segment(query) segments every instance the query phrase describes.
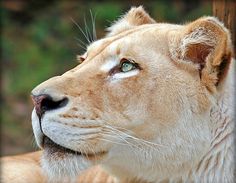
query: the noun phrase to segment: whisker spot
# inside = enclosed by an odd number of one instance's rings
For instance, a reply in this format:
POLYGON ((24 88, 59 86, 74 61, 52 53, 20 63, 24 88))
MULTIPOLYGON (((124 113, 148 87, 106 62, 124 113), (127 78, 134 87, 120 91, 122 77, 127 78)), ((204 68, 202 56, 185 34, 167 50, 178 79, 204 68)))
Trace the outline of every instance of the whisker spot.
POLYGON ((74 107, 71 109, 74 111, 78 111, 78 108, 74 107))

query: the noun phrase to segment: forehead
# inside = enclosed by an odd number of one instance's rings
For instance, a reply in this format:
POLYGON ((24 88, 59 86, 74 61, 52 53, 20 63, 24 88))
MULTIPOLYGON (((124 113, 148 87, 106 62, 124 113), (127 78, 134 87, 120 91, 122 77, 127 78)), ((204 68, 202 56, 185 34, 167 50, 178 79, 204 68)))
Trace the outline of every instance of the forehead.
POLYGON ((165 51, 165 50, 168 46, 168 32, 178 29, 182 26, 179 25, 169 24, 151 24, 147 25, 144 25, 136 27, 137 28, 130 29, 121 33, 110 37, 106 37, 95 42, 88 46, 87 51, 88 56, 96 55, 100 53, 105 51, 108 54, 118 54, 127 52, 131 51, 130 49, 136 50, 139 51, 144 51, 150 49, 156 49, 161 51, 165 51))

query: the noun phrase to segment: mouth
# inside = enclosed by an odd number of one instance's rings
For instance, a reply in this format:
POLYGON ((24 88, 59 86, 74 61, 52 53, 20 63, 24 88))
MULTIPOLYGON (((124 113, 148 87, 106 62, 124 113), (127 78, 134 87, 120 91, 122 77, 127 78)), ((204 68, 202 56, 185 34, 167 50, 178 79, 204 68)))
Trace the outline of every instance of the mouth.
POLYGON ((60 145, 59 145, 50 139, 49 137, 45 136, 43 138, 43 149, 49 154, 53 156, 61 157, 62 158, 68 155, 82 156, 86 158, 86 159, 93 160, 98 160, 103 158, 107 153, 106 151, 97 152, 91 153, 76 151, 69 149, 60 145))

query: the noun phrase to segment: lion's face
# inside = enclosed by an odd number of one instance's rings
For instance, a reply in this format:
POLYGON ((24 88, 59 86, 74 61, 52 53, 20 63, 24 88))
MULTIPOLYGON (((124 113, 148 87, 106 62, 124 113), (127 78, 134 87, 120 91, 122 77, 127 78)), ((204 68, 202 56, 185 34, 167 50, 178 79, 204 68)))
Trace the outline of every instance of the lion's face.
POLYGON ((149 171, 151 166, 161 174, 167 175, 170 170, 175 173, 177 167, 182 166, 183 170, 192 166, 197 159, 202 156, 208 147, 211 136, 208 120, 208 114, 212 100, 212 90, 214 83, 208 84, 202 80, 203 74, 199 74, 199 67, 196 62, 198 55, 194 53, 193 62, 189 61, 184 62, 180 43, 184 36, 184 32, 189 31, 188 25, 157 24, 140 8, 130 10, 126 17, 112 27, 111 32, 108 36, 91 44, 83 56, 83 63, 62 75, 50 79, 37 86, 32 92, 36 106, 32 113, 33 129, 38 145, 44 149, 43 166, 51 173, 73 174, 93 163, 101 163, 111 171, 118 172, 126 171, 131 175, 138 171, 149 171), (144 21, 133 20, 138 15, 144 21), (130 25, 125 24, 126 20, 130 25))

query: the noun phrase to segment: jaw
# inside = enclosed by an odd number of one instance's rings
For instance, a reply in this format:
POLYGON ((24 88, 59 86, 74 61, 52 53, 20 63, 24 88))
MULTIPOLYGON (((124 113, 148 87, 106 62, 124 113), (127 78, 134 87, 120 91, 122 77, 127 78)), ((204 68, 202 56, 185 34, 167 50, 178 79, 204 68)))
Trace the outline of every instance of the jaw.
POLYGON ((54 152, 56 153, 52 154, 51 154, 50 150, 48 150, 44 149, 43 155, 41 161, 42 167, 44 171, 45 172, 46 172, 50 183, 51 182, 70 182, 74 180, 75 178, 77 181, 77 177, 84 172, 84 170, 88 169, 93 166, 96 165, 100 164, 103 159, 106 155, 105 154, 103 155, 94 157, 90 156, 85 157, 84 155, 79 155, 67 153, 54 152))
MULTIPOLYGON (((47 174, 48 178, 54 182, 56 181, 61 182, 68 182, 72 181, 85 170, 95 165, 102 165, 109 172, 120 178, 119 173, 123 166, 126 166, 127 163, 133 166, 137 165, 137 157, 133 158, 130 155, 126 156, 126 154, 130 154, 132 151, 132 149, 126 147, 115 147, 111 148, 108 152, 100 153, 95 155, 89 154, 86 155, 80 152, 76 152, 65 148, 58 145, 51 141, 47 142, 47 137, 44 141, 44 149, 42 158, 41 162, 44 170, 47 174)), ((124 170, 123 175, 127 174, 128 170, 124 170)))
POLYGON ((44 137, 44 149, 42 159, 42 165, 43 169, 47 172, 48 176, 49 179, 54 181, 57 180, 61 183, 62 180, 67 182, 67 181, 72 179, 76 177, 84 170, 92 166, 93 165, 97 164, 105 158, 107 154, 107 152, 101 152, 92 154, 88 154, 71 150, 56 144, 47 137, 44 137))
MULTIPOLYGON (((173 177, 173 178, 187 175, 191 169, 197 165, 200 159, 207 151, 209 145, 208 142, 209 135, 208 128, 203 128, 199 126, 192 127, 187 124, 188 119, 184 120, 181 120, 182 127, 179 127, 179 130, 176 129, 170 130, 163 134, 159 133, 152 141, 156 146, 142 144, 142 147, 136 146, 135 147, 119 146, 114 147, 110 152, 109 158, 102 162, 103 165, 107 171, 121 179, 126 178, 139 179, 144 180, 148 182, 156 182, 164 180, 167 178, 173 177), (196 133, 193 138, 186 138, 192 135, 195 127, 201 129, 201 132, 196 133), (177 132, 180 130, 184 132, 184 135, 182 136, 177 132), (162 142, 162 146, 157 146, 158 142, 162 142), (186 143, 178 143, 182 141, 186 143), (177 137, 179 141, 175 140, 177 137)), ((198 124, 203 121, 192 121, 193 124, 198 124)))
MULTIPOLYGON (((101 165, 105 170, 121 180, 127 180, 137 175, 133 171, 133 167, 131 171, 124 167, 128 161, 129 167, 136 166, 136 159, 131 159, 126 156, 123 159, 122 156, 118 156, 118 152, 114 153, 109 151, 110 152, 106 154, 98 157, 88 157, 81 155, 77 155, 73 153, 64 152, 64 153, 60 152, 56 152, 52 153, 52 149, 44 149, 42 158, 41 162, 43 170, 47 173, 48 178, 49 182, 72 182, 81 174, 87 169, 95 165, 101 165), (123 179, 122 177, 123 174, 123 179)), ((125 151, 121 153, 125 156, 125 151)))
POLYGON ((172 154, 174 149, 170 146, 176 146, 173 142, 173 137, 171 139, 171 134, 173 135, 174 133, 167 135, 170 136, 170 139, 165 138, 165 140, 170 141, 172 140, 172 145, 167 147, 151 148, 150 145, 145 147, 120 145, 118 146, 113 146, 109 149, 108 153, 100 154, 96 156, 91 156, 89 153, 87 156, 83 154, 78 152, 62 150, 62 151, 57 148, 45 148, 43 156, 42 163, 44 169, 48 174, 49 178, 52 180, 60 180, 60 181, 66 177, 70 177, 70 179, 79 175, 83 170, 87 169, 93 165, 101 164, 109 173, 124 181, 131 178, 135 180, 138 179, 145 180, 150 182, 157 181, 156 180, 160 181, 169 176, 170 172, 177 177, 180 174, 184 174, 192 168, 194 159, 193 152, 192 151, 196 148, 191 148, 188 146, 184 147, 185 151, 177 151, 173 154, 178 154, 180 157, 173 157, 172 154), (183 162, 181 158, 190 159, 186 164, 181 164, 175 163, 176 159, 179 159, 179 161, 183 162), (187 154, 186 155, 186 151, 192 152, 191 154, 187 154), (179 166, 183 167, 182 168, 180 173, 179 166), (150 172, 147 176, 146 172, 150 172), (178 170, 178 172, 174 171, 178 170))

